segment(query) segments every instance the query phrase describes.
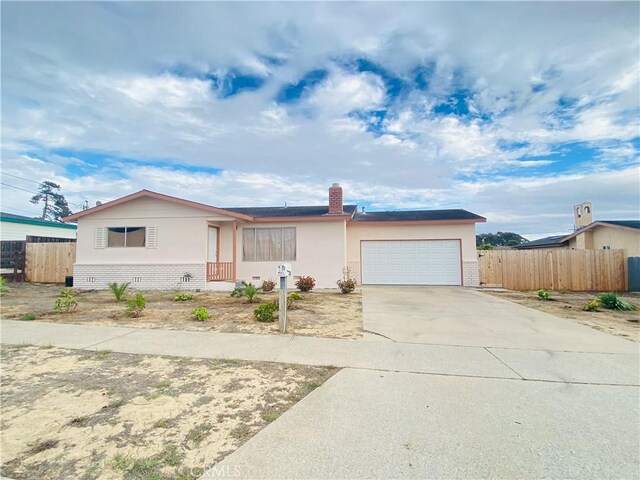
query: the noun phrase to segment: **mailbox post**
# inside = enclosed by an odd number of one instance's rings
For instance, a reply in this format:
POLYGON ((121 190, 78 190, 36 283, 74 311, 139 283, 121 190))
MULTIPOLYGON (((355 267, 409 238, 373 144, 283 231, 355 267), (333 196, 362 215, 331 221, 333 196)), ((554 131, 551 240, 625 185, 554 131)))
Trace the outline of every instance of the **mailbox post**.
POLYGON ((286 333, 287 327, 287 278, 292 275, 291 264, 278 264, 276 271, 276 276, 279 277, 279 324, 281 333, 286 333))

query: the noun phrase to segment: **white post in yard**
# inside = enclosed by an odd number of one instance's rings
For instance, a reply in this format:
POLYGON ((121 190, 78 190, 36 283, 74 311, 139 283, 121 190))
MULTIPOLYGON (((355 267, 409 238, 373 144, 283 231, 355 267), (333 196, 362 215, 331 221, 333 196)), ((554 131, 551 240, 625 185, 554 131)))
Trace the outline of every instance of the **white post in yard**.
POLYGON ((291 275, 291 266, 288 264, 278 264, 276 272, 276 276, 280 278, 279 293, 279 324, 281 333, 286 333, 287 327, 287 277, 291 275))
POLYGON ((280 329, 281 333, 286 333, 287 323, 287 277, 280 277, 279 306, 279 321, 280 329))

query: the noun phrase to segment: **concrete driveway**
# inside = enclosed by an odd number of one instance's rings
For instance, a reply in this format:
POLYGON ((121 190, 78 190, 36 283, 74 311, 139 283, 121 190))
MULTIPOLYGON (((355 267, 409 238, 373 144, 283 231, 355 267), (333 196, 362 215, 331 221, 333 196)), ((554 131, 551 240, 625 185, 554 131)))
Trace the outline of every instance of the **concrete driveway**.
MULTIPOLYGON (((566 351, 627 353, 638 353, 637 344, 549 314, 532 309, 470 289, 459 287, 390 287, 368 286, 363 288, 364 329, 378 336, 398 342, 427 344, 566 351)), ((374 340, 376 336, 368 335, 368 340, 374 340)))

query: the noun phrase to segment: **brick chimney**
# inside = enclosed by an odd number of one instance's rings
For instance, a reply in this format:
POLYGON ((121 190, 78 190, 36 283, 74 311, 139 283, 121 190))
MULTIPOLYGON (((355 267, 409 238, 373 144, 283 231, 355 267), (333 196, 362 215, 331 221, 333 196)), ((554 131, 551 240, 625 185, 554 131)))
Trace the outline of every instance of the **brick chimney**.
POLYGON ((343 214, 343 194, 342 187, 337 183, 333 183, 329 190, 329 207, 328 214, 343 214))

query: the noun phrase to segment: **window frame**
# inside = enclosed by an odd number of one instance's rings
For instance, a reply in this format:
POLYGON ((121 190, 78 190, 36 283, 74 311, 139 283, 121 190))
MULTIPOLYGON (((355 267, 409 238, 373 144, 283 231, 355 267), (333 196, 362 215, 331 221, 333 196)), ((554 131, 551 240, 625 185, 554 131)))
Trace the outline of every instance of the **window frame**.
POLYGON ((243 227, 242 232, 242 262, 272 262, 297 261, 297 227, 293 226, 287 226, 285 227, 243 227), (258 260, 257 256, 258 252, 258 230, 281 230, 281 247, 280 258, 275 260, 258 260), (292 259, 285 259, 285 250, 284 230, 288 229, 292 229, 294 233, 293 237, 294 249, 294 255, 292 259), (246 253, 244 250, 245 234, 246 231, 253 231, 253 259, 246 259, 246 253))
MULTIPOLYGON (((129 226, 115 227, 106 227, 106 248, 147 248, 147 226, 129 226), (127 245, 128 229, 143 229, 144 233, 144 244, 140 246, 133 246, 127 245), (111 229, 124 229, 124 244, 121 246, 109 245, 109 234, 111 229)), ((113 233, 119 233, 118 231, 113 233)))

